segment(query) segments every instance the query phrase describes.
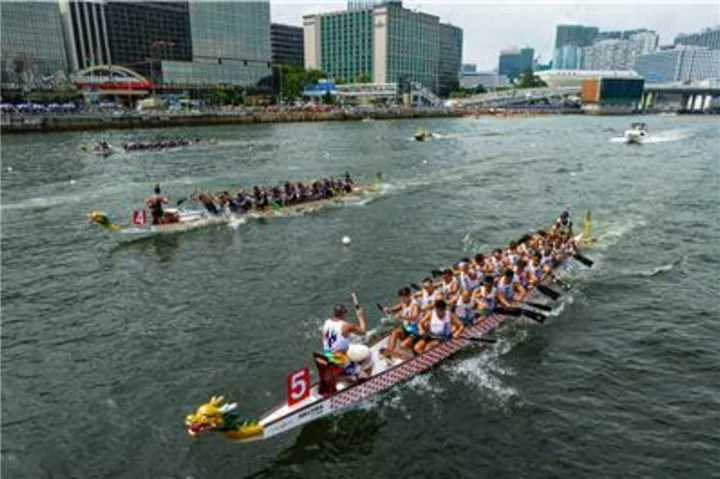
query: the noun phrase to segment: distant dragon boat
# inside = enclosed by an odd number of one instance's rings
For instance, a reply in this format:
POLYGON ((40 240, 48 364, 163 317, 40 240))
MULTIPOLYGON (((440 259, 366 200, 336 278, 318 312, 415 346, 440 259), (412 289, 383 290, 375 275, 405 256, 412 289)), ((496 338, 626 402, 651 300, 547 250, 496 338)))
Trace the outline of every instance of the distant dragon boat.
POLYGON ((266 219, 308 212, 343 203, 350 199, 374 194, 379 191, 378 183, 374 185, 362 185, 354 186, 352 192, 337 194, 330 198, 304 202, 286 206, 273 204, 261 210, 251 209, 242 214, 236 214, 224 210, 215 215, 203 210, 188 210, 180 208, 165 208, 165 216, 171 221, 161 224, 151 224, 148 220, 148 212, 144 208, 132 211, 131 225, 123 226, 112 221, 105 212, 98 210, 93 211, 88 214, 88 218, 91 225, 100 227, 112 233, 137 238, 167 234, 174 234, 196 229, 217 225, 226 225, 234 221, 245 219, 266 219))
MULTIPOLYGON (((311 385, 309 368, 303 368, 288 375, 286 400, 268 411, 256 420, 246 420, 242 418, 235 403, 225 403, 223 396, 214 396, 185 419, 189 435, 198 436, 204 431, 223 432, 229 439, 241 442, 248 442, 267 439, 351 407, 437 365, 459 351, 472 344, 484 347, 493 340, 486 337, 513 317, 525 316, 522 308, 505 308, 502 312, 481 317, 472 326, 466 327, 460 337, 447 340, 436 347, 414 357, 402 359, 397 357, 387 358, 382 352, 388 345, 389 335, 382 338, 370 347, 372 369, 368 378, 357 382, 338 383, 329 392, 322 378, 327 377, 327 371, 323 364, 323 356, 317 352, 314 356, 321 380, 311 385)), ((577 253, 573 256, 568 255, 554 270, 555 275, 574 275, 578 270, 576 265, 571 263, 573 257, 587 266, 592 266, 592 261, 577 253)), ((561 295, 548 286, 552 276, 548 275, 522 300, 527 305, 529 300, 539 298, 539 294, 556 299, 561 295)), ((583 243, 583 234, 590 232, 589 224, 583 233, 574 237, 576 246, 583 243)), ((543 323, 545 316, 531 314, 526 316, 543 323)))

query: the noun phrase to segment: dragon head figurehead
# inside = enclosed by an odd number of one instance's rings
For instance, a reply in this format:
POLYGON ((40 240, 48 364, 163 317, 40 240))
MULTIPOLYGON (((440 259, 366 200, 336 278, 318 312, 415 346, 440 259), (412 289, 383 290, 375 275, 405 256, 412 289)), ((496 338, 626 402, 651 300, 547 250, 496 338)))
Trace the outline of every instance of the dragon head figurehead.
POLYGON ((261 437, 265 429, 256 421, 242 420, 236 410, 237 403, 223 404, 224 397, 220 396, 212 396, 209 402, 198 407, 194 414, 188 415, 185 420, 188 432, 191 436, 198 437, 202 431, 222 432, 231 439, 244 440, 261 437))
POLYGON ((87 215, 90 223, 92 225, 101 227, 113 232, 120 231, 120 226, 116 224, 111 221, 106 213, 98 210, 94 210, 87 215))

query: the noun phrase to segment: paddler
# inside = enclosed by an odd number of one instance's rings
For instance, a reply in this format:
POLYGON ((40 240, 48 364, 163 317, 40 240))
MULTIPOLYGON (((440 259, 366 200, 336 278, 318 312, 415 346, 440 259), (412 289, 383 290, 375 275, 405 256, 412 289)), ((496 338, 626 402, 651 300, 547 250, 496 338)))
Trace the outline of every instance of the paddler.
POLYGON ((511 268, 508 268, 498 282, 497 287, 497 301, 503 306, 510 307, 514 301, 521 299, 526 294, 526 290, 522 285, 520 281, 511 268))
POLYGON ((463 325, 457 315, 449 311, 445 300, 440 299, 436 301, 432 310, 427 312, 423 318, 418 322, 419 335, 428 337, 421 338, 415 345, 414 349, 417 354, 421 354, 439 345, 441 341, 446 341, 452 338, 458 338, 463 329, 463 325))
POLYGON ((383 308, 383 311, 387 314, 397 314, 398 319, 403 322, 400 327, 392 331, 387 348, 384 349, 380 352, 387 357, 391 357, 395 351, 397 342, 401 340, 401 346, 407 349, 412 350, 413 341, 419 336, 419 332, 417 322, 420 317, 420 309, 418 304, 413 300, 411 290, 405 286, 398 291, 399 301, 395 306, 383 308))
POLYGON ((152 224, 157 225, 162 224, 164 213, 163 204, 168 204, 168 198, 161 194, 161 190, 159 184, 156 184, 152 195, 146 199, 146 206, 150 209, 152 217, 152 224))
POLYGON ((573 236, 572 223, 570 219, 569 211, 566 209, 562 211, 553 228, 554 228, 559 235, 564 238, 568 238, 573 236))
POLYGON ((431 310, 437 299, 442 299, 442 291, 437 289, 431 278, 427 277, 422 280, 422 289, 419 293, 419 300, 418 300, 422 313, 431 310))
POLYGON ((470 326, 474 323, 479 314, 477 310, 479 306, 477 299, 473 298, 470 290, 463 289, 454 302, 454 312, 465 326, 470 326))
POLYGON ((363 308, 356 304, 356 316, 359 324, 354 324, 347 321, 347 308, 340 302, 333 307, 333 316, 325 321, 322 329, 323 341, 323 354, 330 363, 344 369, 344 375, 358 377, 361 373, 361 369, 357 366, 370 358, 370 350, 367 346, 356 344, 350 344, 351 334, 364 335, 367 329, 363 308))
POLYGON ((478 308, 485 313, 490 313, 496 307, 496 300, 497 290, 494 284, 494 279, 490 276, 486 276, 481 287, 476 290, 473 296, 478 300, 478 308))
POLYGON ((457 294, 460 289, 460 284, 453 274, 452 270, 446 269, 442 271, 440 287, 445 298, 449 299, 457 294))
POLYGON ((220 211, 217 206, 215 198, 211 195, 204 192, 200 190, 197 190, 188 197, 192 200, 196 201, 202 204, 210 214, 215 215, 219 215, 220 211))

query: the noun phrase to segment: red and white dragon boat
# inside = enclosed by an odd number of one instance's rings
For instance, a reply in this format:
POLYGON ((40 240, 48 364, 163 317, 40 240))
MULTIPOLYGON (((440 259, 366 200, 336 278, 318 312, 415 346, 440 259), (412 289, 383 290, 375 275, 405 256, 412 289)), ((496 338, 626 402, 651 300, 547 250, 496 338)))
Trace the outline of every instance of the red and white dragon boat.
MULTIPOLYGON (((287 376, 287 394, 285 402, 268 411, 257 420, 243 420, 236 410, 236 404, 224 403, 223 396, 213 396, 209 402, 199 407, 194 414, 188 415, 185 421, 189 435, 197 436, 204 431, 224 432, 229 439, 245 442, 267 439, 310 422, 339 412, 357 405, 363 401, 433 367, 471 344, 487 347, 482 340, 504 323, 517 318, 517 315, 494 314, 480 318, 473 326, 466 326, 459 338, 449 340, 426 352, 408 359, 393 358, 389 359, 380 352, 388 345, 389 335, 385 336, 370 347, 372 364, 369 376, 366 380, 355 383, 339 383, 336 390, 331 393, 322 393, 323 388, 320 381, 311 385, 309 368, 305 367, 287 376)), ((578 269, 569 255, 554 272, 556 276, 573 275, 578 269)), ((538 287, 530 292, 525 301, 538 298, 538 287)), ((578 254, 578 258, 588 267, 593 263, 578 254)), ((578 245, 584 235, 580 234, 574 238, 578 245)), ((551 280, 547 274, 544 287, 551 280)))

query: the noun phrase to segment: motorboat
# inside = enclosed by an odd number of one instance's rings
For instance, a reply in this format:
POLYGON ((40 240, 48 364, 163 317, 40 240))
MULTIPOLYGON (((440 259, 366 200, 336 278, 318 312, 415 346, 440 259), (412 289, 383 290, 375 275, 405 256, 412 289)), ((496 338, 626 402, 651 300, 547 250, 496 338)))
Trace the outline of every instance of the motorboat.
POLYGON ((640 144, 648 137, 647 126, 645 123, 632 123, 630 129, 626 130, 624 134, 625 143, 630 144, 640 144))

